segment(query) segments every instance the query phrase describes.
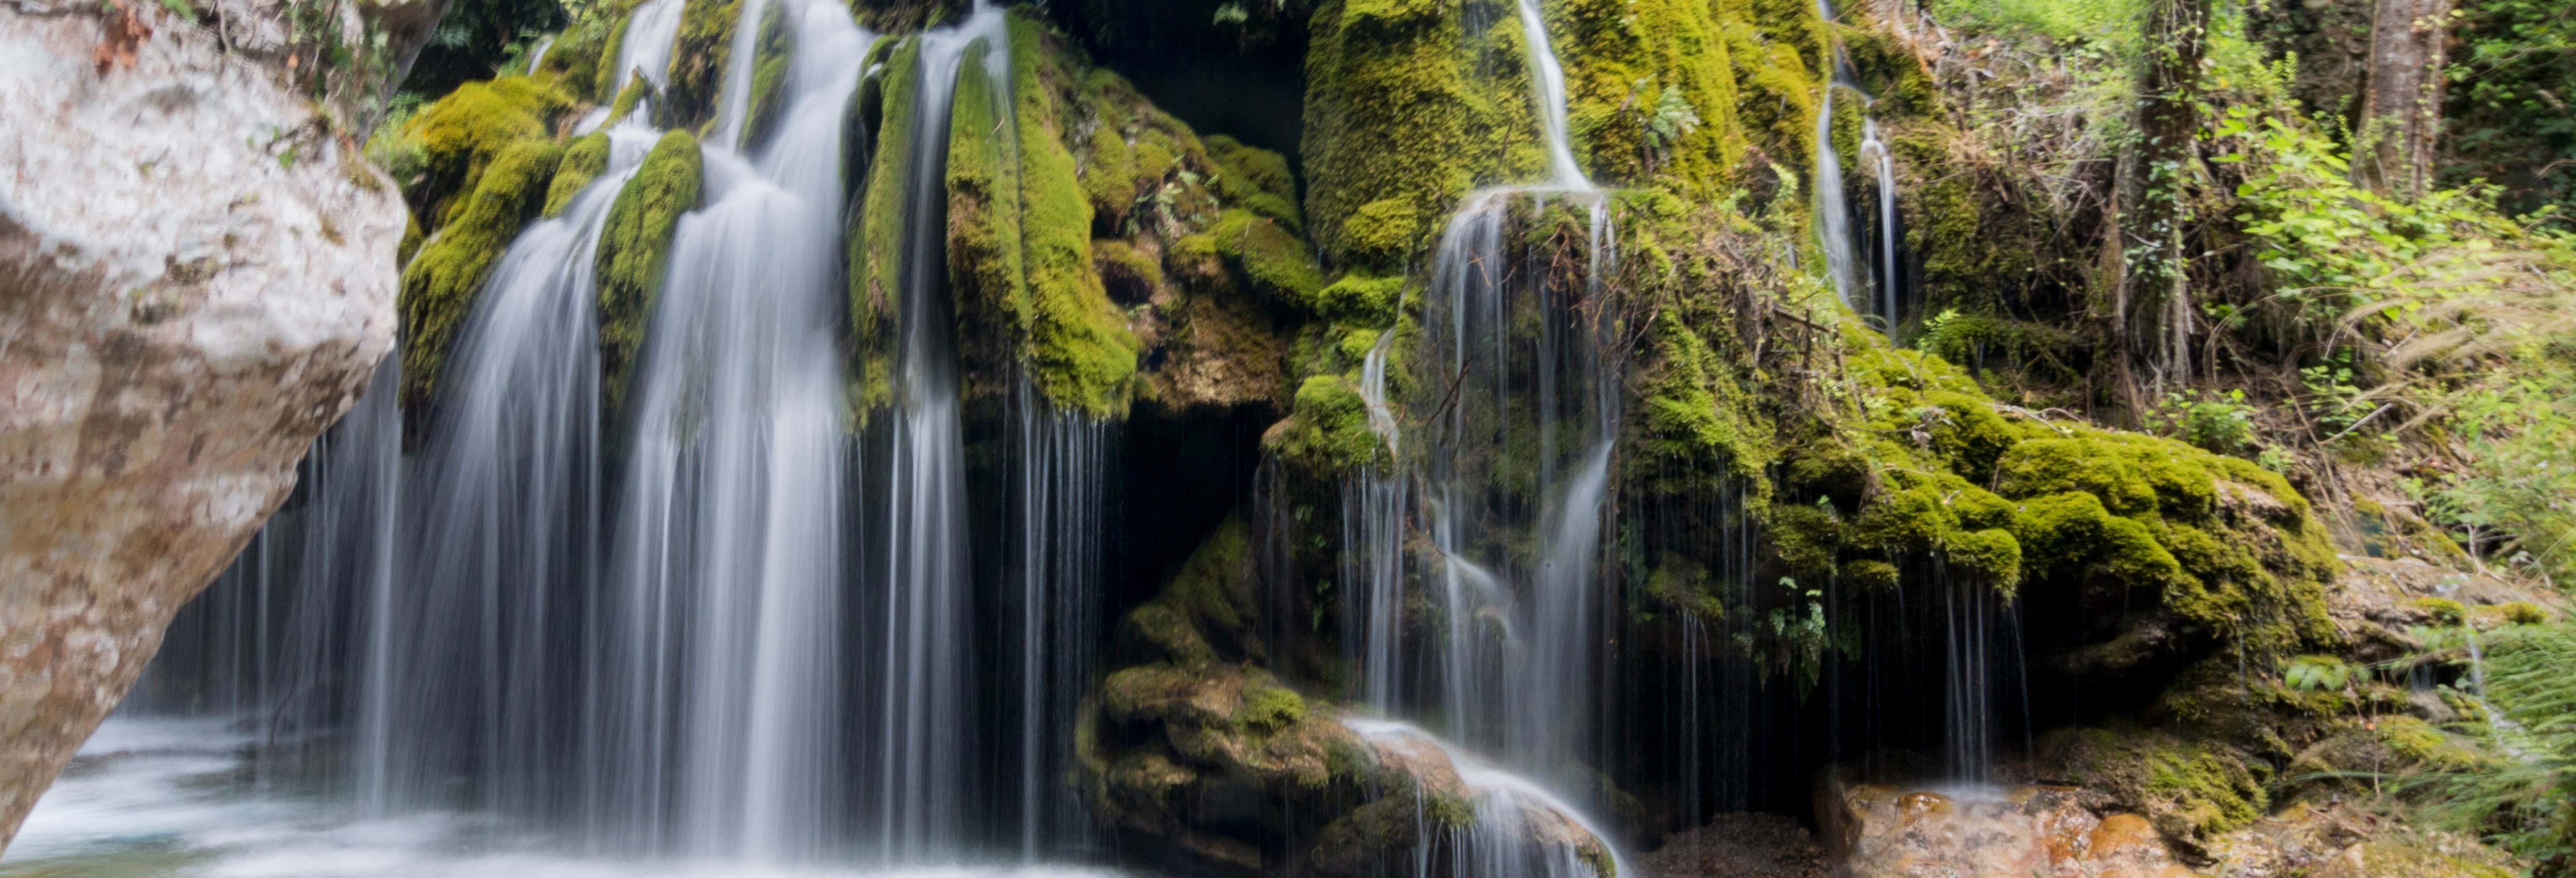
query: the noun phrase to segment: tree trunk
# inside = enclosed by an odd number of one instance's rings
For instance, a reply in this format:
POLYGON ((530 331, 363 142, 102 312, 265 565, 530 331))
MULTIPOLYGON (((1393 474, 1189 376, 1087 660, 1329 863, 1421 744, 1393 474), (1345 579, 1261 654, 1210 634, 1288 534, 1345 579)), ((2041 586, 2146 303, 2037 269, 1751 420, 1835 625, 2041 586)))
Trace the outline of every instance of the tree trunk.
POLYGON ((2118 379, 2133 413, 2169 384, 2188 380, 2192 312, 2186 280, 2188 257, 2182 252, 2185 190, 2197 161, 2198 103, 2212 0, 2151 0, 2146 37, 2151 52, 2141 76, 2136 124, 2138 138, 2122 171, 2118 232, 2123 252, 2111 318, 2118 356, 2118 379))
POLYGON ((2380 191, 2412 198, 2421 196, 2430 186, 2433 149, 2441 122, 2442 78, 2451 0, 2376 0, 2373 12, 2369 63, 2360 136, 2364 154, 2352 167, 2357 181, 2380 191))

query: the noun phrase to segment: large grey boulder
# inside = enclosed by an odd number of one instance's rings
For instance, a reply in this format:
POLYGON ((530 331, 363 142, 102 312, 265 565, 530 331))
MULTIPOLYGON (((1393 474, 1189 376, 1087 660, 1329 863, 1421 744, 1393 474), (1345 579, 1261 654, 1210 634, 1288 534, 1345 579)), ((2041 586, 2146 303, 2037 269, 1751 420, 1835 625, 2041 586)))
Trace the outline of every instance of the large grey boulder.
POLYGON ((342 128, 402 65, 437 10, 421 3, 342 5, 335 25, 360 37, 393 31, 364 70, 323 70, 319 91, 284 4, 223 0, 192 22, 153 4, 105 5, 98 0, 0 0, 0 850, 70 756, 127 691, 158 647, 172 613, 201 589, 292 490, 295 464, 311 440, 346 411, 394 340, 395 251, 406 221, 395 189, 356 154, 342 128))

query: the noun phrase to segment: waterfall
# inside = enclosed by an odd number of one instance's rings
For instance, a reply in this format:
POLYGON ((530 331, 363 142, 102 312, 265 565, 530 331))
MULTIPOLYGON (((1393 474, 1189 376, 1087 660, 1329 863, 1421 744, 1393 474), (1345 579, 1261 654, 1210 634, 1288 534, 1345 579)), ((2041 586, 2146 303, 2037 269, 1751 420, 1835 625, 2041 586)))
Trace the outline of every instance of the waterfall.
POLYGON ((769 0, 737 0, 740 4, 730 48, 730 57, 739 60, 726 68, 719 105, 722 109, 721 120, 711 141, 736 150, 741 149, 745 133, 741 130, 753 103, 752 88, 769 0))
POLYGON ((611 205, 653 142, 654 133, 631 122, 610 132, 609 170, 576 198, 562 216, 534 223, 515 240, 487 281, 448 359, 418 470, 404 588, 378 610, 403 624, 381 626, 372 645, 364 743, 357 769, 364 802, 376 814, 409 804, 468 772, 491 806, 534 807, 542 804, 541 770, 567 755, 569 733, 549 708, 570 682, 558 671, 578 658, 577 645, 557 635, 590 589, 586 576, 596 552, 598 376, 593 308, 593 256, 611 205))
POLYGON ((1080 702, 1092 683, 1092 659, 1100 646, 1097 628, 1104 578, 1112 431, 1108 424, 1082 415, 1054 411, 1025 379, 1018 382, 1012 399, 1019 517, 1016 551, 1019 646, 1018 739, 1021 852, 1024 860, 1035 861, 1052 846, 1082 839, 1088 831, 1088 820, 1073 790, 1059 780, 1072 768, 1070 742, 1060 732, 1077 724, 1080 702))
MULTIPOLYGON (((629 13, 619 45, 615 88, 610 91, 610 96, 622 91, 640 73, 657 93, 664 86, 686 0, 647 0, 629 13)), ((586 134, 607 123, 612 107, 605 102, 586 115, 576 126, 575 134, 586 134)))
MULTIPOLYGON (((1345 718, 1343 724, 1371 744, 1396 748, 1427 747, 1438 753, 1455 772, 1474 809, 1474 819, 1467 827, 1451 829, 1451 874, 1463 878, 1589 878, 1598 872, 1583 858, 1577 831, 1598 841, 1617 875, 1634 875, 1610 834, 1569 802, 1544 787, 1492 764, 1412 725, 1397 722, 1345 718)), ((1417 872, 1428 872, 1425 864, 1417 866, 1417 872)))
POLYGON ((548 35, 541 38, 535 43, 530 51, 527 62, 524 66, 525 73, 533 74, 538 70, 546 53, 556 40, 555 35, 548 35))
POLYGON ((1825 254, 1827 270, 1840 300, 1847 305, 1855 304, 1861 283, 1857 275, 1857 258, 1853 251, 1845 185, 1839 156, 1833 142, 1834 92, 1841 84, 1838 76, 1824 87, 1817 120, 1816 141, 1816 190, 1814 195, 1819 211, 1819 242, 1825 254))
POLYGON ((1902 306, 1903 281, 1899 259, 1901 242, 1896 201, 1896 177, 1892 154, 1881 136, 1880 129, 1874 118, 1864 118, 1862 155, 1874 158, 1878 189, 1879 234, 1877 239, 1880 268, 1877 278, 1879 316, 1884 330, 1892 337, 1896 334, 1902 306))
POLYGON ((995 84, 1008 83, 1008 24, 1000 11, 980 4, 960 26, 921 35, 906 179, 870 182, 902 186, 902 245, 897 264, 902 310, 890 444, 886 461, 884 541, 878 701, 871 758, 878 835, 884 855, 894 862, 953 855, 959 846, 973 775, 969 686, 975 645, 967 523, 965 440, 959 409, 954 311, 947 288, 947 161, 950 111, 958 74, 971 50, 984 51, 986 63, 1003 65, 995 84))
MULTIPOLYGON (((1363 361, 1360 390, 1372 428, 1393 453, 1391 466, 1361 472, 1344 489, 1343 529, 1346 636, 1369 707, 1383 715, 1436 707, 1453 742, 1488 748, 1520 766, 1553 766, 1538 782, 1450 753, 1479 798, 1478 821, 1449 841, 1457 874, 1573 875, 1591 872, 1570 847, 1533 841, 1527 815, 1539 809, 1581 821, 1574 806, 1544 790, 1582 783, 1580 766, 1600 764, 1597 715, 1606 707, 1607 598, 1599 577, 1621 391, 1600 311, 1602 280, 1617 270, 1608 200, 1580 171, 1569 144, 1564 76, 1536 2, 1520 0, 1534 94, 1550 156, 1550 177, 1537 185, 1499 187, 1470 194, 1453 214, 1436 248, 1424 310, 1418 386, 1445 389, 1415 448, 1409 450, 1388 401, 1389 328, 1363 361), (1547 276, 1548 260, 1517 240, 1516 208, 1545 223, 1552 201, 1582 212, 1587 264, 1579 281, 1547 276), (1438 559, 1418 579, 1431 597, 1439 630, 1406 642, 1407 541, 1416 521, 1438 559)), ((1366 735, 1423 735, 1410 727, 1354 725, 1366 735)))
POLYGON ((1568 102, 1563 68, 1553 49, 1537 0, 1517 0, 1517 11, 1524 30, 1535 104, 1540 112, 1549 151, 1551 177, 1549 183, 1552 188, 1585 191, 1594 188, 1574 158, 1570 147, 1568 102))
POLYGON ((820 854, 829 823, 825 800, 837 764, 839 599, 844 558, 846 444, 839 341, 842 118, 871 37, 834 4, 814 3, 792 19, 809 51, 841 62, 824 76, 797 75, 788 83, 789 109, 772 147, 753 162, 718 142, 703 148, 705 205, 680 219, 636 377, 635 423, 611 571, 618 588, 611 681, 599 687, 600 743, 616 772, 596 806, 656 848, 761 861, 808 859, 820 854))

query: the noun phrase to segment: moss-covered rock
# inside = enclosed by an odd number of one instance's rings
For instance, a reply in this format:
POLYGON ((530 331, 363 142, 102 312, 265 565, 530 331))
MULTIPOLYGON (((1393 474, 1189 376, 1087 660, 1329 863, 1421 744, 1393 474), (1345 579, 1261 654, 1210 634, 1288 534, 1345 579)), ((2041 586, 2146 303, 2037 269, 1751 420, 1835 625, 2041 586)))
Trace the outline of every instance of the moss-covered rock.
POLYGON ((567 149, 549 187, 542 213, 547 217, 560 216, 576 196, 607 170, 611 144, 604 130, 575 139, 567 149))
POLYGON ((613 411, 620 407, 670 260, 670 250, 680 217, 699 205, 703 171, 698 141, 685 131, 672 131, 659 140, 618 195, 601 233, 596 266, 601 373, 605 406, 613 411))
POLYGON ((733 36, 741 11, 741 0, 685 0, 662 91, 655 107, 659 122, 670 128, 697 130, 708 122, 716 112, 732 50, 733 36))
POLYGON ((1461 5, 1417 0, 1324 0, 1309 18, 1303 158, 1308 179, 1304 210, 1310 232, 1328 260, 1341 260, 1350 250, 1344 225, 1362 205, 1389 200, 1410 203, 1422 217, 1445 216, 1455 199, 1481 184, 1543 177, 1545 157, 1533 134, 1539 130, 1531 102, 1521 28, 1511 15, 1469 17, 1461 5))
POLYGON ((795 47, 794 30, 786 24, 787 7, 775 4, 766 7, 761 23, 756 56, 742 131, 743 152, 755 155, 766 143, 785 109, 787 79, 794 68, 795 47))
POLYGON ((1316 313, 1322 312, 1318 298, 1326 280, 1305 243, 1276 221, 1242 208, 1225 213, 1211 230, 1216 251, 1249 289, 1274 297, 1278 301, 1316 313))
POLYGON ((1387 443, 1370 428, 1366 401, 1347 380, 1337 376, 1319 375, 1305 379, 1294 396, 1291 417, 1273 428, 1264 441, 1268 447, 1305 470, 1319 475, 1356 472, 1361 467, 1389 462, 1387 443))
POLYGON ((2067 782, 2109 795, 2118 808, 2146 816, 2168 840, 2190 846, 2261 817, 2270 801, 2263 785, 2270 767, 2221 745, 2189 741, 2161 731, 2135 728, 2090 728, 2053 732, 2039 743, 2038 764, 2047 766, 2051 782, 2067 782))
POLYGON ((527 139, 502 150, 479 174, 476 189, 460 203, 454 219, 429 238, 404 268, 398 303, 405 332, 404 397, 417 406, 430 399, 439 379, 445 356, 472 311, 474 299, 518 232, 541 213, 549 181, 563 157, 565 149, 546 139, 527 139))
POLYGON ((415 167, 387 169, 401 184, 416 216, 429 218, 428 227, 438 230, 453 222, 467 207, 467 197, 480 191, 481 178, 504 151, 527 140, 550 138, 553 122, 571 106, 571 98, 546 77, 508 76, 485 82, 469 83, 418 110, 394 135, 402 144, 401 153, 418 157, 415 167))

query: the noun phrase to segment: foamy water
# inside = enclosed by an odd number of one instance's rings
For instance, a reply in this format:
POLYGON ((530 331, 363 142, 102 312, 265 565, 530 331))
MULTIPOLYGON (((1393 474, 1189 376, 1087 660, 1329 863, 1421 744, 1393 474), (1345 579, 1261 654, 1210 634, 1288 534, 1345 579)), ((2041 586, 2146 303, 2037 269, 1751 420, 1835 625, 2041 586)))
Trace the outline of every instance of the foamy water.
POLYGON ((623 859, 579 851, 562 840, 518 831, 485 815, 433 812, 386 820, 364 820, 340 797, 252 782, 248 724, 222 718, 113 718, 80 750, 70 770, 40 799, 0 863, 5 878, 111 878, 115 876, 191 876, 195 878, 580 878, 620 876, 655 878, 828 878, 1117 878, 1114 872, 1069 866, 931 866, 894 869, 752 866, 734 862, 623 859))

